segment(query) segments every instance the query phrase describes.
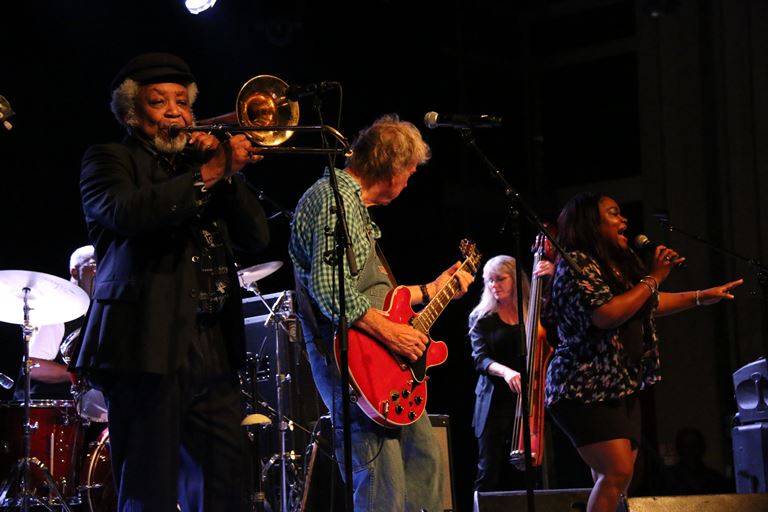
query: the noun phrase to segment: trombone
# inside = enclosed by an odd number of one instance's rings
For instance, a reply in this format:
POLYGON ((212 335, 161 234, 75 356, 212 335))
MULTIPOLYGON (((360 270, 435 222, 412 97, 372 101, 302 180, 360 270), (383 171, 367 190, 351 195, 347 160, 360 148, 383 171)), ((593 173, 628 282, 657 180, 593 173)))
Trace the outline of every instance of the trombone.
POLYGON ((298 102, 286 98, 287 83, 277 77, 270 75, 258 75, 247 81, 238 93, 235 111, 218 116, 201 120, 199 125, 180 128, 175 128, 174 132, 191 132, 200 131, 224 133, 228 135, 235 133, 243 133, 253 143, 264 147, 258 154, 341 154, 347 156, 351 154, 349 142, 338 130, 328 125, 306 126, 298 126, 299 110, 298 102), (278 147, 292 136, 296 131, 310 131, 330 134, 342 146, 333 148, 285 147, 278 147))

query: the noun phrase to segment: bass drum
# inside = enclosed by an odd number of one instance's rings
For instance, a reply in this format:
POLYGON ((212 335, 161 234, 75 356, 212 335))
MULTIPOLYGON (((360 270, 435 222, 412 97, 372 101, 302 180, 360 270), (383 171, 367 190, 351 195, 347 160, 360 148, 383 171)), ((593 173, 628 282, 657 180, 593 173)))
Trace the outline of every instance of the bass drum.
POLYGON ((87 512, 115 512, 117 508, 117 498, 114 485, 109 447, 109 430, 105 428, 94 443, 92 443, 88 451, 81 474, 81 483, 80 487, 82 500, 82 511, 87 512))

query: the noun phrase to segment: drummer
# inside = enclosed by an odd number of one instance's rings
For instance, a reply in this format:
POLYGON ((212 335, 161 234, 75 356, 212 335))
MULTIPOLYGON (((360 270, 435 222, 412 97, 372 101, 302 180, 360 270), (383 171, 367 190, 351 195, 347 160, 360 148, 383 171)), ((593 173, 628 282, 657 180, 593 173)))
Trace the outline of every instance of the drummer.
MULTIPOLYGON (((78 329, 82 322, 82 316, 66 323, 53 324, 36 327, 29 340, 29 353, 31 365, 30 376, 30 398, 34 400, 72 400, 72 380, 60 349, 62 342, 78 329)), ((91 296, 96 269, 96 264, 93 245, 87 245, 78 248, 71 254, 69 270, 71 282, 77 285, 91 296)), ((13 398, 20 401, 24 399, 23 378, 18 378, 13 398)))

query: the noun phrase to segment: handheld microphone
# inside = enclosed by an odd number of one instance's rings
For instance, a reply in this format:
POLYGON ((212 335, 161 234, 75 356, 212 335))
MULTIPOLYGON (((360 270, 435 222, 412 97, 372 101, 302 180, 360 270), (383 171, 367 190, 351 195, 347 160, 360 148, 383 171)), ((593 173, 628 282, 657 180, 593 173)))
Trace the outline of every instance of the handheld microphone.
POLYGON ((321 82, 303 85, 291 85, 286 89, 285 97, 292 101, 297 101, 302 98, 307 96, 318 95, 340 87, 340 83, 332 81, 330 82, 321 82))
POLYGON ((489 128, 500 127, 502 124, 502 118, 497 116, 485 115, 446 114, 442 114, 432 111, 425 114, 424 119, 424 123, 428 128, 433 129, 437 127, 464 128, 489 128))
MULTIPOLYGON (((652 242, 645 234, 639 234, 635 237, 634 242, 635 246, 637 249, 649 252, 653 252, 659 244, 652 242)), ((679 268, 686 268, 687 264, 684 262, 680 262, 675 265, 679 268)))

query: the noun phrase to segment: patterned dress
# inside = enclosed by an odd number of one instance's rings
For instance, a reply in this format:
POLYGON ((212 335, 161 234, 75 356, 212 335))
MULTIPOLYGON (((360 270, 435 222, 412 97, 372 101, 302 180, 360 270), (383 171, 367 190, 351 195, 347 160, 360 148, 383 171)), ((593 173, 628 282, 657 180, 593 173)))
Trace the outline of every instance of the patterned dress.
POLYGON ((592 324, 591 315, 594 310, 613 299, 614 293, 603 278, 603 271, 595 260, 583 252, 573 252, 569 254, 582 270, 582 276, 575 277, 564 259, 558 263, 554 278, 552 293, 552 311, 556 321, 561 342, 556 349, 548 368, 545 394, 547 406, 561 399, 576 400, 586 404, 625 397, 658 382, 659 354, 653 313, 659 302, 654 295, 638 312, 634 317, 618 328, 600 329, 592 324))

